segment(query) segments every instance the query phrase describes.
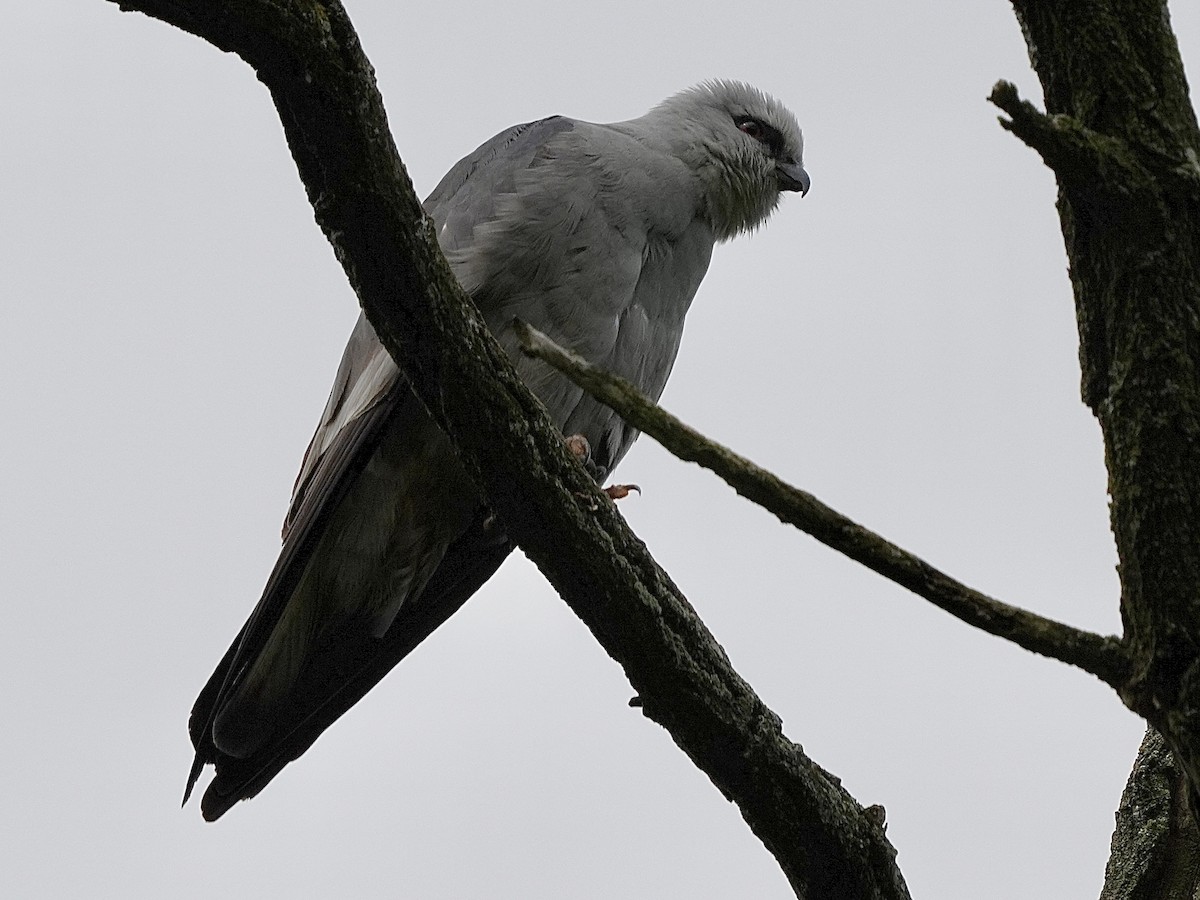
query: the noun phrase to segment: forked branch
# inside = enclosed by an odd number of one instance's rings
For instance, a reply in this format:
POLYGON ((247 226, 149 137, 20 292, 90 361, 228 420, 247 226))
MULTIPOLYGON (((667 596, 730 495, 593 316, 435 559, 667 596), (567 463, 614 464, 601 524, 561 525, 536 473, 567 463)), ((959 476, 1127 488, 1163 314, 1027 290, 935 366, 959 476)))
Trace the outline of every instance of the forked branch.
POLYGON ((1119 639, 1092 634, 1002 602, 964 585, 930 564, 834 510, 810 494, 792 486, 724 446, 706 438, 658 406, 628 382, 591 365, 525 323, 517 323, 525 351, 555 367, 590 394, 616 411, 624 420, 654 438, 675 456, 710 469, 740 494, 824 544, 924 598, 964 622, 1037 653, 1079 667, 1116 688, 1128 678, 1129 662, 1119 639))

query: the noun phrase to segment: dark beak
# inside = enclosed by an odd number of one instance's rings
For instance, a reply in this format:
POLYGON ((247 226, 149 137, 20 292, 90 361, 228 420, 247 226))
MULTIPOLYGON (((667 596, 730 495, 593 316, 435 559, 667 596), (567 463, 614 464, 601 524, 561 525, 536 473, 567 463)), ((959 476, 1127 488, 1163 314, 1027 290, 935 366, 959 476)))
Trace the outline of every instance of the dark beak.
POLYGON ((778 162, 776 166, 777 179, 781 190, 799 192, 803 196, 809 191, 811 183, 810 177, 801 165, 795 162, 778 162))

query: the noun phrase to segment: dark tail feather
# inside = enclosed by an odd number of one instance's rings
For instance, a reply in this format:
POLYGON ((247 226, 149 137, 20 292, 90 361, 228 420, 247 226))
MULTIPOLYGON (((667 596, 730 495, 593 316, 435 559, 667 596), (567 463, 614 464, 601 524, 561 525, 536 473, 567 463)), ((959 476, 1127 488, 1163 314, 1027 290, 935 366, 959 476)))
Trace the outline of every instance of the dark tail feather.
POLYGON ((196 751, 181 804, 186 805, 205 764, 216 762, 218 753, 212 738, 212 727, 218 699, 229 674, 229 670, 249 623, 247 623, 239 632, 201 691, 193 705, 189 718, 188 726, 189 736, 196 751))
POLYGON ((195 702, 189 727, 196 754, 185 794, 185 803, 204 765, 213 762, 217 773, 201 800, 201 809, 205 820, 214 821, 239 801, 256 795, 290 762, 300 756, 333 723, 430 634, 464 604, 495 571, 514 547, 494 524, 485 528, 486 514, 481 511, 470 529, 447 550, 446 556, 418 599, 404 606, 381 640, 360 634, 333 636, 313 653, 313 661, 301 677, 293 695, 293 707, 281 711, 275 735, 258 751, 243 760, 220 753, 211 740, 213 711, 241 636, 235 642, 195 702))

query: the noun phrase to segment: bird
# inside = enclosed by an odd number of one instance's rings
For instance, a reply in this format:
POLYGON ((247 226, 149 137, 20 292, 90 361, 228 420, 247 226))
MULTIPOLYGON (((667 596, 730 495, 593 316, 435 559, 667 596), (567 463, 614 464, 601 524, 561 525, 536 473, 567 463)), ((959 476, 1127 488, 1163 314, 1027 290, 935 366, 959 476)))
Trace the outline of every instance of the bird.
MULTIPOLYGON (((582 436, 594 475, 610 474, 638 436, 635 429, 545 364, 521 354, 512 322, 516 317, 658 400, 676 358, 686 313, 709 266, 714 246, 762 226, 786 192, 808 193, 811 181, 802 163, 803 138, 795 117, 781 102, 743 81, 711 80, 678 92, 638 118, 602 125, 556 115, 503 130, 453 166, 423 203, 452 271, 562 435, 582 436)), ((206 765, 216 769, 199 805, 210 822, 257 793, 487 581, 514 546, 366 319, 360 315, 344 352, 322 417, 301 464, 284 522, 282 550, 257 605, 199 694, 188 721, 195 754, 184 795, 185 805, 206 765)))

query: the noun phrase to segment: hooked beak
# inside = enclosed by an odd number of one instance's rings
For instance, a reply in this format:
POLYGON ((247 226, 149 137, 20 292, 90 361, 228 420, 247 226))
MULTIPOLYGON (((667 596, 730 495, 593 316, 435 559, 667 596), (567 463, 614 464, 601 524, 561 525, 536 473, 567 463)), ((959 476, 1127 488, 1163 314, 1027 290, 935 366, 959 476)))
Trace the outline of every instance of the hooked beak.
POLYGON ((777 162, 776 168, 777 179, 781 190, 799 192, 804 196, 810 188, 811 182, 809 175, 799 163, 793 162, 777 162))

